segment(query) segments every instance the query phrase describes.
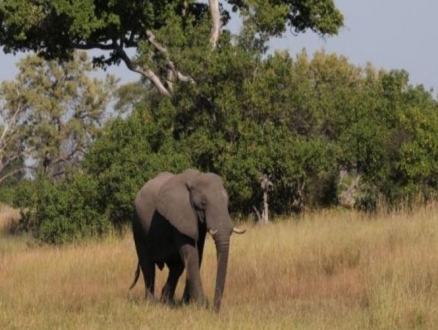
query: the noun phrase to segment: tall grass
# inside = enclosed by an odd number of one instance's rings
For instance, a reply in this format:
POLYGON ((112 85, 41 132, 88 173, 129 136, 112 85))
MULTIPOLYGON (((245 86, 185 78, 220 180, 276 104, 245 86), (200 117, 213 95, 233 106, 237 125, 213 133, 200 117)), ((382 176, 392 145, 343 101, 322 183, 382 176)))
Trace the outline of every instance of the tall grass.
POLYGON ((6 234, 5 233, 13 231, 17 226, 20 215, 19 211, 8 206, 0 204, 0 233, 6 234))
MULTIPOLYGON (((438 216, 436 207, 420 209, 410 213, 406 211, 372 218, 348 211, 327 211, 308 215, 304 219, 280 222, 261 227, 248 225, 248 232, 242 236, 233 236, 228 276, 222 309, 218 314, 191 306, 173 308, 143 300, 144 287, 141 281, 131 293, 127 289, 133 278, 137 260, 133 243, 129 233, 122 239, 110 238, 102 242, 90 242, 80 245, 61 247, 38 246, 26 244, 27 238, 0 236, 0 241, 8 239, 10 244, 0 244, 0 326, 9 329, 220 329, 434 329, 438 321, 438 216)), ((202 271, 203 285, 210 301, 212 300, 216 265, 214 243, 208 238, 202 271)), ((166 278, 166 272, 157 272, 157 296, 166 278)), ((182 294, 183 280, 176 291, 178 297, 182 294)))

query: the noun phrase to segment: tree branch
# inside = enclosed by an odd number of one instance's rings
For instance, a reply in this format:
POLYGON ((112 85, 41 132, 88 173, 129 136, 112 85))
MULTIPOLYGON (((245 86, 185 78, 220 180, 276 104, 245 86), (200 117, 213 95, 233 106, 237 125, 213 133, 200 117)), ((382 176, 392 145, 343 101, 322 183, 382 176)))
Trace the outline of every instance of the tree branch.
MULTIPOLYGON (((173 78, 176 74, 177 79, 184 82, 190 82, 195 83, 195 81, 191 77, 183 75, 180 71, 177 70, 173 62, 170 58, 169 53, 166 47, 165 47, 156 41, 155 36, 151 31, 147 31, 147 33, 148 41, 160 52, 166 57, 168 69, 172 71, 172 73, 168 73, 168 80, 170 76, 171 77, 173 78)), ((172 86, 172 81, 170 81, 170 86, 172 86)), ((172 91, 172 87, 170 87, 171 92, 172 91)))
POLYGON ((140 68, 136 67, 124 50, 124 49, 114 41, 113 46, 114 44, 114 49, 125 63, 130 70, 139 74, 147 78, 156 86, 160 93, 167 96, 171 96, 171 94, 166 88, 163 84, 158 76, 150 69, 143 70, 140 68))
POLYGON ((0 184, 6 179, 11 176, 12 176, 24 170, 25 170, 26 167, 22 166, 24 167, 21 167, 12 171, 0 178, 0 184))
POLYGON ((75 48, 83 50, 99 49, 104 50, 113 50, 117 52, 121 59, 126 65, 128 69, 141 75, 149 79, 157 88, 161 94, 168 96, 172 95, 166 88, 163 84, 159 78, 152 70, 148 69, 145 70, 135 66, 121 45, 118 44, 117 41, 113 40, 112 44, 91 43, 83 44, 71 44, 72 48, 75 48))
MULTIPOLYGON (((151 81, 163 95, 170 96, 173 90, 173 79, 174 77, 180 81, 195 83, 195 81, 190 76, 186 76, 176 69, 174 62, 170 58, 168 49, 157 41, 155 35, 149 30, 145 33, 149 42, 155 49, 166 57, 168 70, 173 72, 168 72, 166 79, 168 86, 168 88, 164 85, 159 76, 149 68, 142 68, 134 64, 126 53, 122 45, 117 42, 117 40, 113 40, 112 43, 79 43, 70 45, 74 48, 85 50, 97 49, 106 50, 114 50, 119 55, 121 60, 125 63, 128 69, 145 77, 151 81)), ((220 19, 219 0, 209 0, 210 11, 212 18, 212 25, 210 42, 213 50, 216 48, 217 43, 220 33, 220 19)), ((132 34, 125 44, 132 46, 136 46, 136 44, 133 40, 133 36, 132 34)))
POLYGON ((167 48, 166 48, 156 41, 155 36, 152 32, 148 30, 146 33, 149 42, 160 52, 165 55, 168 60, 168 52, 167 48))
POLYGON ((3 160, 1 160, 0 167, 0 173, 2 172, 4 168, 5 168, 19 158, 20 154, 18 152, 8 157, 3 163, 3 160))
POLYGON ((8 131, 12 125, 16 120, 16 119, 20 113, 21 113, 24 108, 24 106, 17 106, 12 116, 7 121, 4 117, 4 128, 2 134, 0 138, 0 141, 3 141, 8 131))
POLYGON ((254 210, 258 220, 258 223, 262 223, 261 222, 262 217, 261 217, 260 213, 257 208, 253 205, 253 210, 254 210))
POLYGON ((108 50, 106 51, 112 50, 116 50, 116 45, 115 47, 114 43, 109 44, 95 43, 88 43, 84 44, 78 43, 79 44, 72 43, 71 46, 73 48, 83 50, 90 50, 95 49, 108 50))

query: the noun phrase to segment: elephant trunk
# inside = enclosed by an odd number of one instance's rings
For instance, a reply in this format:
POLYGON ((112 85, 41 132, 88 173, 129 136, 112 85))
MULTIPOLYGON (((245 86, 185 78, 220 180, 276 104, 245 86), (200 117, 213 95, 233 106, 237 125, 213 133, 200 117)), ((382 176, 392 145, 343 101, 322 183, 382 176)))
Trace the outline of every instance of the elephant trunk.
POLYGON ((229 236, 224 237, 224 236, 215 235, 215 242, 217 253, 217 272, 215 289, 214 300, 214 307, 216 311, 219 311, 221 303, 222 296, 224 291, 227 269, 228 264, 229 246, 229 236))

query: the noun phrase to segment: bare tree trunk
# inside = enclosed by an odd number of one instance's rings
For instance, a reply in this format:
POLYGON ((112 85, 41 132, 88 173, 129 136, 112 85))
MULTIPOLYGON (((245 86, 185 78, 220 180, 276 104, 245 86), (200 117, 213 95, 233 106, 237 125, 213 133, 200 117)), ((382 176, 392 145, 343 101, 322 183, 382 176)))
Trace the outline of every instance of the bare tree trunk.
POLYGON ((268 194, 266 189, 263 194, 263 206, 262 219, 263 223, 268 223, 269 221, 269 213, 268 198, 268 194))
MULTIPOLYGON (((26 109, 23 103, 19 102, 14 108, 8 108, 5 103, 0 104, 0 171, 0 183, 7 178, 25 169, 21 167, 5 174, 4 172, 6 168, 21 157, 22 151, 20 143, 21 137, 22 127, 19 123, 22 116, 26 109)), ((21 95, 17 89, 14 89, 15 95, 13 96, 19 99, 21 95)))
POLYGON ((253 208, 254 209, 258 219, 258 223, 261 224, 267 224, 269 221, 269 212, 268 195, 269 187, 270 187, 274 186, 265 173, 261 181, 261 188, 263 192, 263 208, 261 216, 260 213, 254 205, 253 208))
POLYGON ((361 178, 361 174, 354 173, 349 176, 348 172, 342 173, 344 171, 341 171, 340 180, 339 184, 341 187, 341 192, 339 198, 340 205, 347 208, 353 208, 355 205, 357 192, 359 188, 359 183, 361 178), (352 179, 350 183, 346 185, 344 178, 346 177, 351 177, 352 179))
POLYGON ((219 38, 221 25, 220 27, 220 14, 219 1, 217 0, 209 0, 210 13, 211 15, 212 21, 212 25, 210 37, 210 42, 213 50, 216 48, 217 42, 219 38))

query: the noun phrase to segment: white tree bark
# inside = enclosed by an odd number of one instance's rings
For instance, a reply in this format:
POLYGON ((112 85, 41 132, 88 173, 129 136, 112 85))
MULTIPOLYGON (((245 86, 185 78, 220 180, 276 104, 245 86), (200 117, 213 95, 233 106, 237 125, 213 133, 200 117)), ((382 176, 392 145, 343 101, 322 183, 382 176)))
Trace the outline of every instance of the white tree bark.
POLYGON ((262 179, 261 186, 263 193, 263 203, 262 222, 266 225, 269 221, 269 213, 268 196, 268 192, 269 188, 273 185, 266 174, 264 174, 262 179))
POLYGON ((258 219, 258 224, 267 224, 269 221, 269 213, 268 194, 269 188, 273 186, 272 182, 268 178, 267 174, 263 174, 263 176, 261 182, 261 188, 263 192, 263 207, 261 216, 260 213, 254 205, 253 208, 255 212, 258 219))
MULTIPOLYGON (((3 173, 5 168, 20 157, 20 150, 14 150, 13 145, 17 143, 19 138, 20 128, 18 124, 19 119, 25 109, 22 104, 18 103, 14 109, 9 109, 4 105, 0 106, 0 132, 1 130, 0 139, 0 183, 8 177, 24 169, 24 168, 15 169, 14 171, 7 174, 3 173)), ((17 99, 19 95, 17 90, 17 99)))
MULTIPOLYGON (((174 63, 170 58, 170 56, 166 47, 157 41, 152 31, 147 31, 147 37, 149 42, 156 50, 164 55, 167 59, 167 69, 168 71, 166 77, 161 77, 154 72, 150 67, 142 67, 132 61, 125 51, 122 45, 115 40, 111 43, 107 44, 95 43, 97 44, 73 44, 72 47, 79 49, 88 50, 97 48, 104 50, 115 50, 129 69, 130 70, 139 74, 147 79, 154 84, 154 85, 162 95, 171 96, 173 92, 173 79, 186 82, 195 83, 192 77, 182 73, 175 67, 174 63)), ((210 35, 210 44, 213 51, 216 49, 217 43, 220 35, 221 25, 221 15, 220 11, 219 0, 208 0, 212 23, 210 35)), ((184 2, 183 15, 187 14, 186 13, 187 2, 184 2)))
POLYGON ((212 21, 212 25, 210 39, 210 43, 212 47, 213 51, 216 48, 218 40, 220 35, 221 21, 219 5, 219 0, 209 0, 210 13, 211 15, 212 21))

